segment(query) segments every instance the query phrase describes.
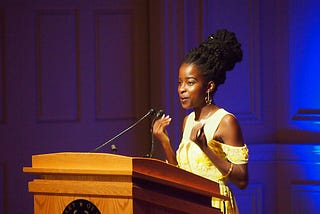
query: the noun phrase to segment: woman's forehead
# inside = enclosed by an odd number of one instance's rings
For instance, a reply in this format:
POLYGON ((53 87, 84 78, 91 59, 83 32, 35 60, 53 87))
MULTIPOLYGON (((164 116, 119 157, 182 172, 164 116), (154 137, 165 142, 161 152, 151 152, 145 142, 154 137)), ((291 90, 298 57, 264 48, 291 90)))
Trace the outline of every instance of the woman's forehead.
POLYGON ((201 73, 200 72, 197 67, 198 66, 196 66, 192 64, 183 64, 180 66, 179 73, 179 78, 198 78, 202 77, 201 73))

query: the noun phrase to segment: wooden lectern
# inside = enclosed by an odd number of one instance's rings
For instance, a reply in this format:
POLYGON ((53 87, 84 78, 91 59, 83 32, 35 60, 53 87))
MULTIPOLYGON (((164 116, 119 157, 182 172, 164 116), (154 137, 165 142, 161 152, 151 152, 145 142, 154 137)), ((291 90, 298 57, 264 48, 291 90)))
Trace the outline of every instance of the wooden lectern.
POLYGON ((228 200, 225 196, 220 195, 218 184, 209 180, 183 170, 159 160, 147 158, 133 157, 102 153, 63 152, 59 153, 32 155, 32 167, 24 167, 23 172, 36 174, 38 178, 33 180, 28 183, 29 192, 34 193, 34 214, 62 214, 81 213, 76 209, 87 209, 82 213, 94 214, 98 213, 105 214, 128 214, 133 213, 138 214, 151 213, 155 214, 200 213, 221 213, 219 209, 211 208, 211 198, 214 197, 220 200, 228 200))

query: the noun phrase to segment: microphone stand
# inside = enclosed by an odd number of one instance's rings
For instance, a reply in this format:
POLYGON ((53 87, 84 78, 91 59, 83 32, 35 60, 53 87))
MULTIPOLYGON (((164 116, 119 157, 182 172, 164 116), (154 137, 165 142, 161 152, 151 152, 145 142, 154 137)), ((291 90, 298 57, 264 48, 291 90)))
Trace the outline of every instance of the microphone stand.
POLYGON ((93 150, 90 152, 95 152, 99 150, 110 143, 111 142, 122 135, 127 132, 138 124, 143 120, 150 115, 152 115, 156 112, 155 111, 154 109, 150 109, 146 114, 133 124, 124 130, 122 131, 118 134, 110 139, 99 146, 97 147, 93 150))
POLYGON ((164 111, 163 110, 159 110, 156 115, 153 119, 151 125, 151 145, 150 152, 146 155, 145 156, 145 157, 152 158, 154 150, 154 141, 153 128, 155 121, 161 117, 164 113, 164 111))

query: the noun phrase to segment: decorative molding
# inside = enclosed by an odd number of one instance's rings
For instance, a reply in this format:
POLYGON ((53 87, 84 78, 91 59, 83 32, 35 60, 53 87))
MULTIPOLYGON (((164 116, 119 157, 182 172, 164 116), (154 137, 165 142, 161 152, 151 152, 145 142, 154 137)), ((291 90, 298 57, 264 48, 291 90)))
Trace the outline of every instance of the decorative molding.
POLYGON ((260 20, 260 0, 256 1, 257 0, 249 0, 248 3, 249 18, 248 27, 249 56, 250 88, 250 110, 247 112, 240 112, 236 113, 239 120, 244 123, 261 123, 262 121, 262 107, 261 103, 262 91, 261 85, 262 80, 260 66, 260 56, 261 58, 260 43, 261 38, 260 31, 260 23, 256 20, 260 20))
POLYGON ((259 214, 263 213, 263 198, 262 200, 263 192, 263 184, 252 183, 244 190, 239 190, 235 188, 234 189, 235 198, 236 198, 239 210, 239 213, 255 214, 259 214))
POLYGON ((133 113, 135 96, 137 92, 134 89, 134 78, 135 72, 133 66, 134 47, 133 22, 133 12, 130 10, 117 9, 113 10, 98 10, 94 11, 95 17, 94 21, 95 31, 95 53, 96 91, 96 120, 131 120, 137 118, 133 113), (103 26, 102 20, 109 21, 110 26, 103 26), (114 102, 122 102, 115 109, 112 104, 114 102), (118 29, 114 29, 112 25, 117 25, 118 29), (115 61, 108 63, 110 59, 115 61), (121 80, 122 81, 117 83, 116 80, 121 80), (111 20, 118 20, 117 23, 111 20), (117 60, 121 57, 121 62, 117 60), (110 37, 114 38, 108 40, 110 37), (109 83, 113 80, 112 84, 109 83))
POLYGON ((2 163, 0 163, 0 213, 4 213, 4 209, 5 199, 6 201, 5 196, 5 192, 4 187, 6 186, 5 182, 4 171, 4 164, 2 163))
POLYGON ((0 58, 0 85, 0 123, 6 123, 7 119, 7 110, 6 95, 7 97, 6 90, 6 59, 5 54, 6 56, 5 47, 5 20, 4 13, 2 9, 0 9, 0 58))
POLYGON ((319 209, 320 199, 320 184, 319 182, 317 183, 311 183, 307 184, 305 183, 299 184, 295 184, 291 185, 291 206, 292 214, 310 213, 314 213, 316 212, 314 211, 319 209))
POLYGON ((248 146, 249 152, 249 161, 271 161, 281 163, 279 162, 288 163, 298 163, 300 162, 304 164, 309 163, 314 163, 312 164, 320 163, 320 145, 312 144, 250 144, 246 146, 248 146))
POLYGON ((305 164, 310 163, 315 164, 320 163, 320 145, 312 144, 307 145, 301 144, 280 144, 276 146, 276 160, 279 162, 290 163, 296 163, 300 162, 301 164, 305 164))
POLYGON ((292 120, 305 121, 319 121, 320 123, 320 109, 298 109, 298 110, 294 116, 293 115, 292 120))
POLYGON ((250 213, 259 212, 259 210, 270 210, 273 214, 275 210, 279 213, 297 213, 313 213, 307 208, 308 204, 312 203, 312 206, 318 206, 320 203, 320 199, 319 195, 320 187, 319 177, 320 171, 320 145, 288 144, 255 144, 253 145, 247 145, 249 149, 249 181, 249 185, 244 191, 235 189, 236 198, 240 207, 242 206, 248 209, 247 206, 251 207, 251 204, 247 205, 249 201, 255 203, 254 200, 255 195, 248 199, 247 192, 246 192, 248 188, 250 193, 251 186, 255 186, 255 182, 261 182, 262 184, 257 192, 261 191, 263 195, 262 203, 258 203, 259 205, 263 204, 265 206, 258 209, 246 210, 239 213, 250 213), (282 207, 271 207, 277 201, 282 207), (306 210, 301 211, 306 208, 306 210))
POLYGON ((289 84, 290 93, 288 93, 290 106, 290 124, 299 124, 299 128, 303 129, 319 131, 320 117, 319 101, 320 89, 318 82, 319 76, 318 71, 320 66, 316 59, 318 58, 318 42, 313 42, 318 40, 317 34, 318 30, 313 26, 319 23, 320 17, 318 12, 319 2, 315 1, 308 1, 304 2, 297 0, 289 0, 288 31, 289 46, 288 50, 289 62, 289 72, 288 76, 290 81, 289 84))
POLYGON ((79 35, 79 19, 77 10, 36 10, 36 55, 37 77, 36 87, 37 97, 37 118, 38 122, 58 122, 79 121, 81 116, 80 64, 79 35), (58 86, 60 80, 64 80, 64 76, 60 75, 60 77, 54 76, 59 79, 46 78, 47 82, 44 81, 44 76, 56 73, 57 69, 62 67, 70 76, 70 72, 74 72, 74 77, 69 78, 74 81, 74 88, 67 87, 69 83, 64 82, 64 89, 70 89, 61 94, 60 85, 58 86), (69 36, 74 43, 68 43, 68 41, 60 40, 56 41, 54 37, 57 35, 47 35, 47 38, 42 35, 46 33, 46 29, 50 34, 50 30, 60 36, 60 33, 66 34, 66 30, 61 30, 55 24, 60 22, 64 18, 65 27, 70 23, 70 35, 63 35, 65 39, 69 36), (60 47, 61 53, 55 53, 56 60, 55 62, 50 53, 56 51, 60 47), (64 97, 64 101, 69 103, 60 103, 60 100, 55 102, 51 99, 59 99, 60 97, 64 97), (69 58, 65 59, 61 54, 64 54, 69 58), (66 98, 67 94, 67 91, 70 95, 69 99, 66 98), (69 56, 65 53, 61 52, 70 52, 69 56), (54 23, 54 19, 60 19, 54 23), (42 43, 42 39, 48 39, 42 43), (49 23, 42 23, 42 21, 46 21, 49 23), (66 60, 64 62, 58 63, 63 60, 66 60), (52 45, 53 43, 57 44, 56 46, 52 45), (46 85, 50 83, 53 86, 46 85), (44 102, 46 98, 48 103, 44 102), (47 19, 49 16, 52 20, 47 19), (66 50, 69 46, 70 50, 66 50), (49 42, 49 49, 47 46, 49 42), (46 89, 48 93, 46 94, 46 89))

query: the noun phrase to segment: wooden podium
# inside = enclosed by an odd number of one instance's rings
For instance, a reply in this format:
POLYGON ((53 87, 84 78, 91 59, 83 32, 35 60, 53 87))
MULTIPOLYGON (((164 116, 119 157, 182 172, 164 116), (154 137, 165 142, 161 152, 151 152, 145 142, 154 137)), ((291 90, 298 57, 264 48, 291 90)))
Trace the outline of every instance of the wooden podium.
POLYGON ((73 213, 104 214, 126 214, 135 213, 139 214, 150 213, 156 214, 199 213, 221 213, 219 209, 211 208, 211 198, 214 197, 220 200, 228 200, 225 196, 220 195, 218 184, 209 180, 183 170, 159 160, 147 158, 133 157, 102 153, 63 152, 59 153, 32 155, 32 167, 24 167, 23 172, 36 174, 38 177, 28 183, 28 190, 34 194, 34 214, 69 214, 73 213))

